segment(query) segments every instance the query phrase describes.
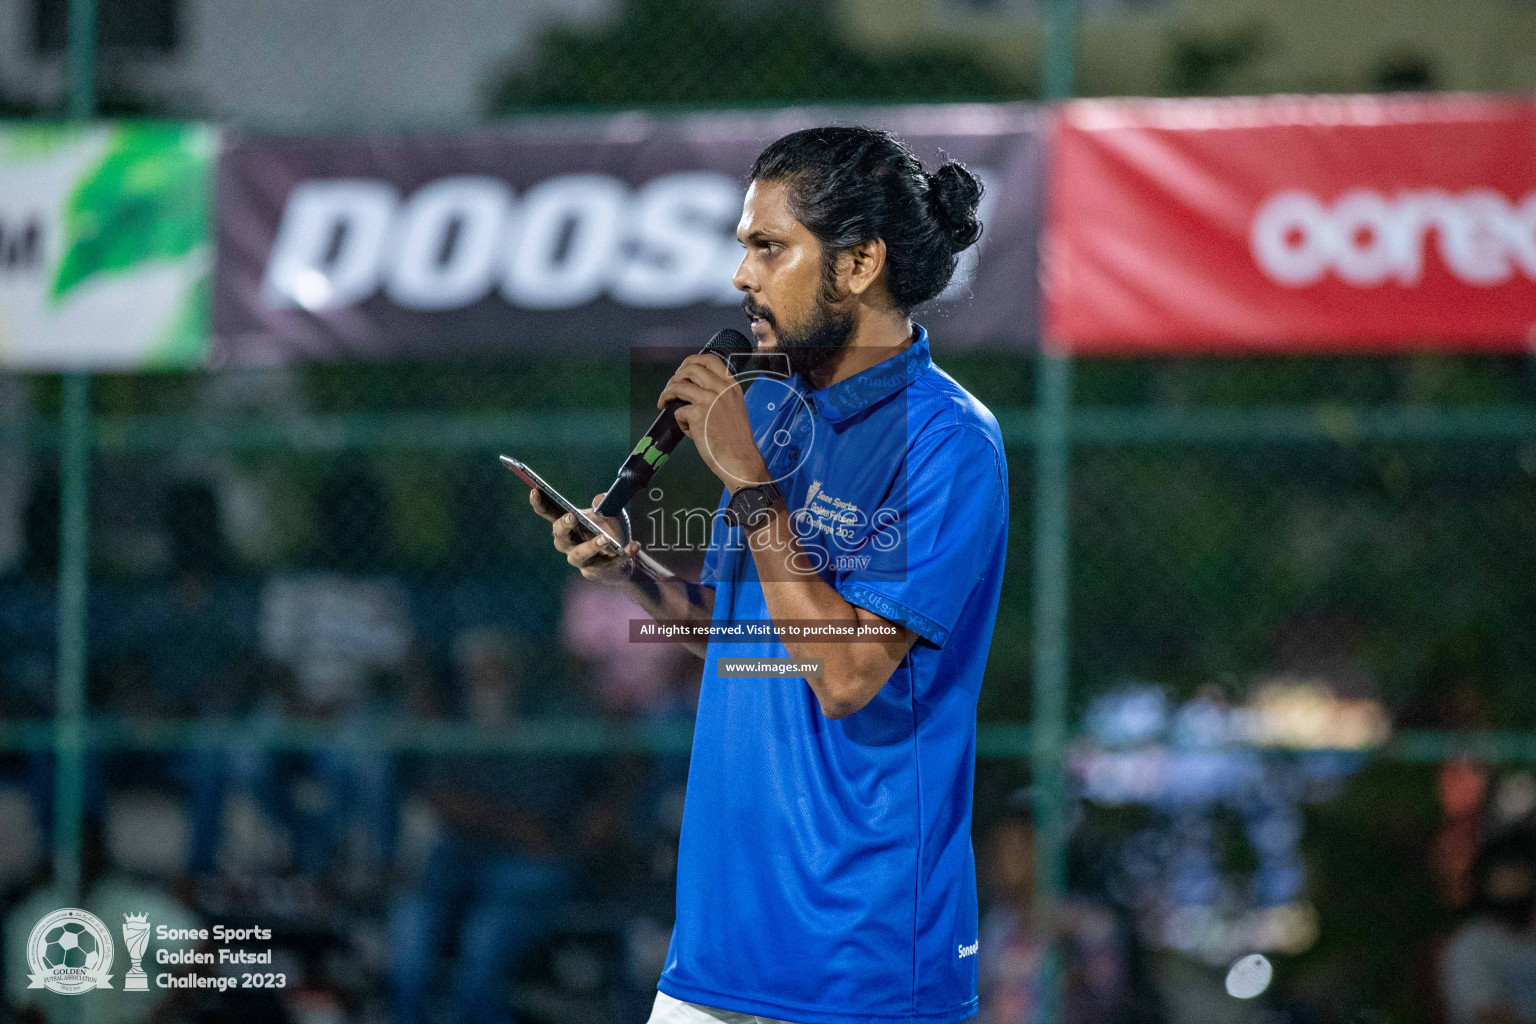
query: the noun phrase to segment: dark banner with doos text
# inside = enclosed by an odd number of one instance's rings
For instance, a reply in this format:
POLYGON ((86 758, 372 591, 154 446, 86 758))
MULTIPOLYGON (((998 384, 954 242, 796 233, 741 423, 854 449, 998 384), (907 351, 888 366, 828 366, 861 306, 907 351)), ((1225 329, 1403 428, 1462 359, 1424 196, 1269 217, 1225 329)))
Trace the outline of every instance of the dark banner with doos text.
POLYGON ((908 141, 930 169, 946 157, 966 162, 986 182, 981 242, 964 256, 951 287, 916 314, 933 335, 936 347, 1033 346, 1038 336, 1037 242, 1041 227, 1044 115, 1020 105, 959 105, 860 110, 844 108, 722 112, 671 117, 643 114, 527 120, 470 132, 323 137, 228 134, 218 176, 214 362, 224 365, 256 365, 308 359, 484 356, 558 346, 695 345, 723 326, 746 327, 731 280, 742 252, 734 236, 751 161, 768 142, 791 131, 820 124, 857 123, 892 129, 908 141))

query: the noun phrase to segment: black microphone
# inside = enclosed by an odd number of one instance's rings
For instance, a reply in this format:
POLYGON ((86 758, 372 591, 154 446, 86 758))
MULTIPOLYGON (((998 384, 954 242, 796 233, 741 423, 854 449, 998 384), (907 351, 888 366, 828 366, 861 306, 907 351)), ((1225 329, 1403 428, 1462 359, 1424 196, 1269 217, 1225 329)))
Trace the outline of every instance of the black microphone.
MULTIPOLYGON (((676 410, 688 404, 680 399, 669 401, 621 467, 615 481, 608 489, 601 504, 594 510, 598 516, 615 517, 639 490, 644 488, 685 435, 676 420, 676 410)), ((735 330, 727 329, 716 332, 700 354, 716 354, 729 365, 729 356, 753 351, 753 346, 743 334, 735 330)))

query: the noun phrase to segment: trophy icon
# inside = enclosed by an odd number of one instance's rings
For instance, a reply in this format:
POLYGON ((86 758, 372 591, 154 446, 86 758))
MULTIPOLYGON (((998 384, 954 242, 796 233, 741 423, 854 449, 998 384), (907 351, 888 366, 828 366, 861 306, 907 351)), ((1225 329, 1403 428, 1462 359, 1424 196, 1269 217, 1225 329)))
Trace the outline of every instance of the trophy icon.
POLYGON ((150 927, 146 913, 124 914, 125 922, 122 928, 123 938, 132 964, 126 973, 123 985, 123 991, 148 991, 148 978, 141 965, 150 934, 150 927))

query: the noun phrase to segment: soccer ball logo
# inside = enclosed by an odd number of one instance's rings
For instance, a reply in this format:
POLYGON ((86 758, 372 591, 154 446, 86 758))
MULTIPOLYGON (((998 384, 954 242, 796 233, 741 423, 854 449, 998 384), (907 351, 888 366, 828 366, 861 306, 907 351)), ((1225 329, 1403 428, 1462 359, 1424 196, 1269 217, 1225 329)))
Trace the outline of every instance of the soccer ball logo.
POLYGON ((113 942, 109 931, 100 919, 83 910, 68 908, 48 914, 33 928, 26 945, 29 968, 29 988, 43 988, 59 994, 75 994, 97 988, 111 988, 110 970, 113 958, 113 942))
POLYGON ((68 967, 94 969, 100 962, 100 950, 94 937, 82 922, 72 920, 55 926, 46 935, 42 957, 44 965, 51 968, 68 967))

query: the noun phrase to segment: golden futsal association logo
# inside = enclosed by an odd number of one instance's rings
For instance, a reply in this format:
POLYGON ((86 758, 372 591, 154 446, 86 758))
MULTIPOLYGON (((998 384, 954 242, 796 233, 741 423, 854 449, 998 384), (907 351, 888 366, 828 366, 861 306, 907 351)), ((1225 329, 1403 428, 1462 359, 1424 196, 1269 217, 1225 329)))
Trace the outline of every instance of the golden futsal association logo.
POLYGON ((112 988, 110 972, 114 954, 112 936, 102 921, 88 912, 75 908, 65 908, 47 915, 32 929, 26 947, 29 969, 29 989, 43 988, 59 994, 76 994, 98 988, 112 988))

